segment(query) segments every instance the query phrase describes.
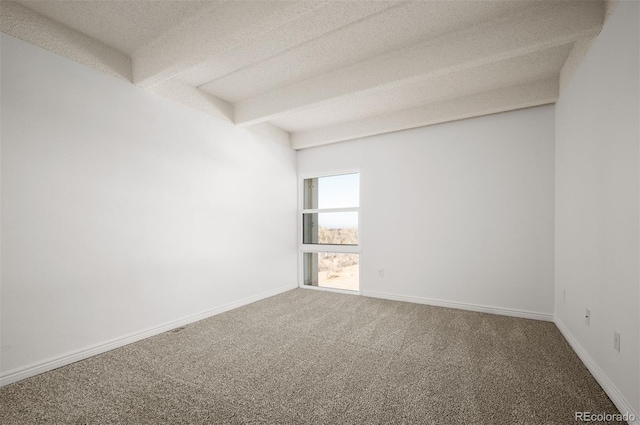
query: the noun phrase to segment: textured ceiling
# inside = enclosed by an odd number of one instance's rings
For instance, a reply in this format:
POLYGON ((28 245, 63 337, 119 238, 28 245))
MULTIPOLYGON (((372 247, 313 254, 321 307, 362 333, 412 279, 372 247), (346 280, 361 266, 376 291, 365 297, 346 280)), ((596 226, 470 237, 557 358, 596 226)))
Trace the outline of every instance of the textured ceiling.
POLYGON ((2 31, 113 75, 130 80, 134 84, 297 149, 371 135, 554 102, 560 89, 603 26, 606 2, 593 0, 533 1, 520 0, 502 1, 267 1, 2 1, 2 31))
POLYGON ((199 12, 205 8, 214 6, 219 2, 205 1, 96 1, 39 0, 20 2, 31 10, 94 38, 128 55, 132 55, 135 51, 185 19, 199 12))

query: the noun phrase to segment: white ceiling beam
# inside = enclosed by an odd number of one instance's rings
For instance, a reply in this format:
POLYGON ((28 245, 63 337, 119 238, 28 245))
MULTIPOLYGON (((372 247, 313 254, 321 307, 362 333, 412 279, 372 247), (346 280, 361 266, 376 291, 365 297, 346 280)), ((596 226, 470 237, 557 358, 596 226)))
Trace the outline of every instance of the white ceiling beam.
POLYGON ((291 133, 291 144, 293 149, 301 149, 370 136, 484 115, 552 103, 556 101, 558 96, 558 77, 552 77, 547 79, 488 91, 455 99, 434 103, 420 107, 402 110, 314 130, 291 133))
MULTIPOLYGON (((160 83, 148 89, 148 90, 168 99, 178 102, 185 106, 198 110, 216 118, 228 122, 232 122, 233 109, 232 105, 177 78, 171 78, 160 83)), ((270 123, 265 122, 250 126, 245 127, 238 130, 249 132, 263 140, 280 144, 287 147, 291 148, 290 137, 290 133, 270 123)))
POLYGON ((176 78, 172 78, 164 81, 150 88, 149 90, 159 95, 172 100, 220 119, 228 122, 232 122, 233 109, 232 105, 212 95, 190 85, 176 78))
POLYGON ((15 2, 3 0, 0 9, 2 32, 40 47, 67 58, 88 66, 105 73, 132 82, 132 68, 130 58, 125 54, 95 39, 41 15, 15 2))
MULTIPOLYGON (((560 92, 562 93, 564 89, 568 84, 571 78, 577 69, 591 47, 597 34, 592 37, 576 41, 570 54, 560 72, 560 92)), ((608 19, 618 4, 620 0, 605 0, 604 5, 604 22, 608 19)))
POLYGON ((331 100, 358 93, 373 92, 398 85, 416 82, 448 73, 471 68, 594 36, 601 30, 604 12, 603 2, 546 2, 510 15, 454 33, 413 45, 406 48, 359 63, 351 67, 333 72, 311 79, 238 103, 234 107, 234 122, 239 125, 250 125, 269 120, 331 100), (504 34, 517 34, 517 37, 509 37, 504 34))
MULTIPOLYGON (((148 90, 168 99, 172 100, 194 109, 198 110, 216 118, 228 122, 232 122, 233 109, 232 105, 177 78, 171 78, 153 86, 148 90)), ((270 123, 265 122, 246 127, 239 130, 249 132, 263 140, 280 144, 287 147, 291 148, 290 137, 290 133, 270 123)))
POLYGON ((260 123, 253 126, 244 127, 241 130, 247 131, 255 135, 264 140, 277 143, 287 147, 291 148, 291 142, 290 133, 270 123, 260 123))
POLYGON ((589 50, 595 39, 595 37, 591 38, 586 38, 575 42, 570 53, 563 66, 560 72, 560 91, 561 93, 568 84, 570 80, 589 50))
POLYGON ((325 5, 327 1, 279 1, 275 2, 265 1, 231 1, 225 2, 217 1, 203 11, 172 28, 132 55, 134 83, 145 88, 152 86, 175 76, 179 73, 252 40, 260 38, 264 34, 290 22, 325 5))
POLYGON ((354 121, 371 116, 383 114, 396 110, 408 109, 432 103, 461 97, 466 95, 558 76, 559 71, 565 62, 574 43, 561 46, 476 67, 442 75, 415 83, 399 85, 387 90, 361 95, 355 95, 335 101, 327 101, 313 107, 272 120, 271 123, 279 126, 291 132, 308 130, 330 126, 341 122, 354 121))
POLYGON ((251 65, 261 62, 288 50, 318 38, 330 32, 402 3, 401 1, 375 1, 353 2, 335 1, 329 3, 315 13, 309 13, 281 27, 274 29, 264 36, 233 48, 196 66, 186 70, 179 75, 182 80, 195 86, 199 86, 251 65))

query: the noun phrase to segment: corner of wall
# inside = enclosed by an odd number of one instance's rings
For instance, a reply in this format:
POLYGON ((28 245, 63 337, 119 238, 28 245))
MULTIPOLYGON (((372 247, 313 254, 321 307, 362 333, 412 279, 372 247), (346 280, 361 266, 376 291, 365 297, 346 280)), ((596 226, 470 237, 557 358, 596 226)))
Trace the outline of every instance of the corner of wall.
POLYGON ((628 423, 631 425, 640 425, 640 414, 633 408, 631 404, 624 396, 606 374, 598 365, 596 361, 591 357, 587 351, 574 336, 560 318, 554 316, 553 322, 570 345, 574 351, 618 409, 623 414, 627 413, 629 417, 628 423))

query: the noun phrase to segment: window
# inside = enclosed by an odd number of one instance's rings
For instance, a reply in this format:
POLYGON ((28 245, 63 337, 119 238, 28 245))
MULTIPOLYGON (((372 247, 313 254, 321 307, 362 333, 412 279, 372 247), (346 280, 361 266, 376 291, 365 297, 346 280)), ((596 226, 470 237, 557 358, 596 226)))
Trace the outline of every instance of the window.
POLYGON ((322 177, 308 178, 303 180, 303 187, 301 217, 301 241, 302 285, 314 286, 338 289, 359 290, 359 173, 346 174, 322 177))

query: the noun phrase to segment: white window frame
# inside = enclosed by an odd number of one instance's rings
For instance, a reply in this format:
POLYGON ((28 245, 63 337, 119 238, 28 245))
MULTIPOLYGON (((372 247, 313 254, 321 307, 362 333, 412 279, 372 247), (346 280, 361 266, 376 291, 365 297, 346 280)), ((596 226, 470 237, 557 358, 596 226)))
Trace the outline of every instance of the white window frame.
POLYGON ((359 281, 358 291, 307 285, 304 284, 304 253, 319 253, 323 252, 334 253, 354 253, 359 255, 358 268, 360 268, 361 261, 362 229, 361 198, 362 174, 359 169, 350 169, 331 172, 307 174, 299 175, 298 200, 298 243, 299 247, 298 258, 298 287, 308 289, 338 292, 352 294, 360 294, 361 290, 359 281), (303 214, 314 213, 329 213, 332 212, 358 212, 358 245, 352 245, 306 244, 303 241, 303 214), (359 192, 358 207, 337 208, 325 209, 304 209, 304 184, 305 180, 310 179, 331 177, 359 173, 359 192))

